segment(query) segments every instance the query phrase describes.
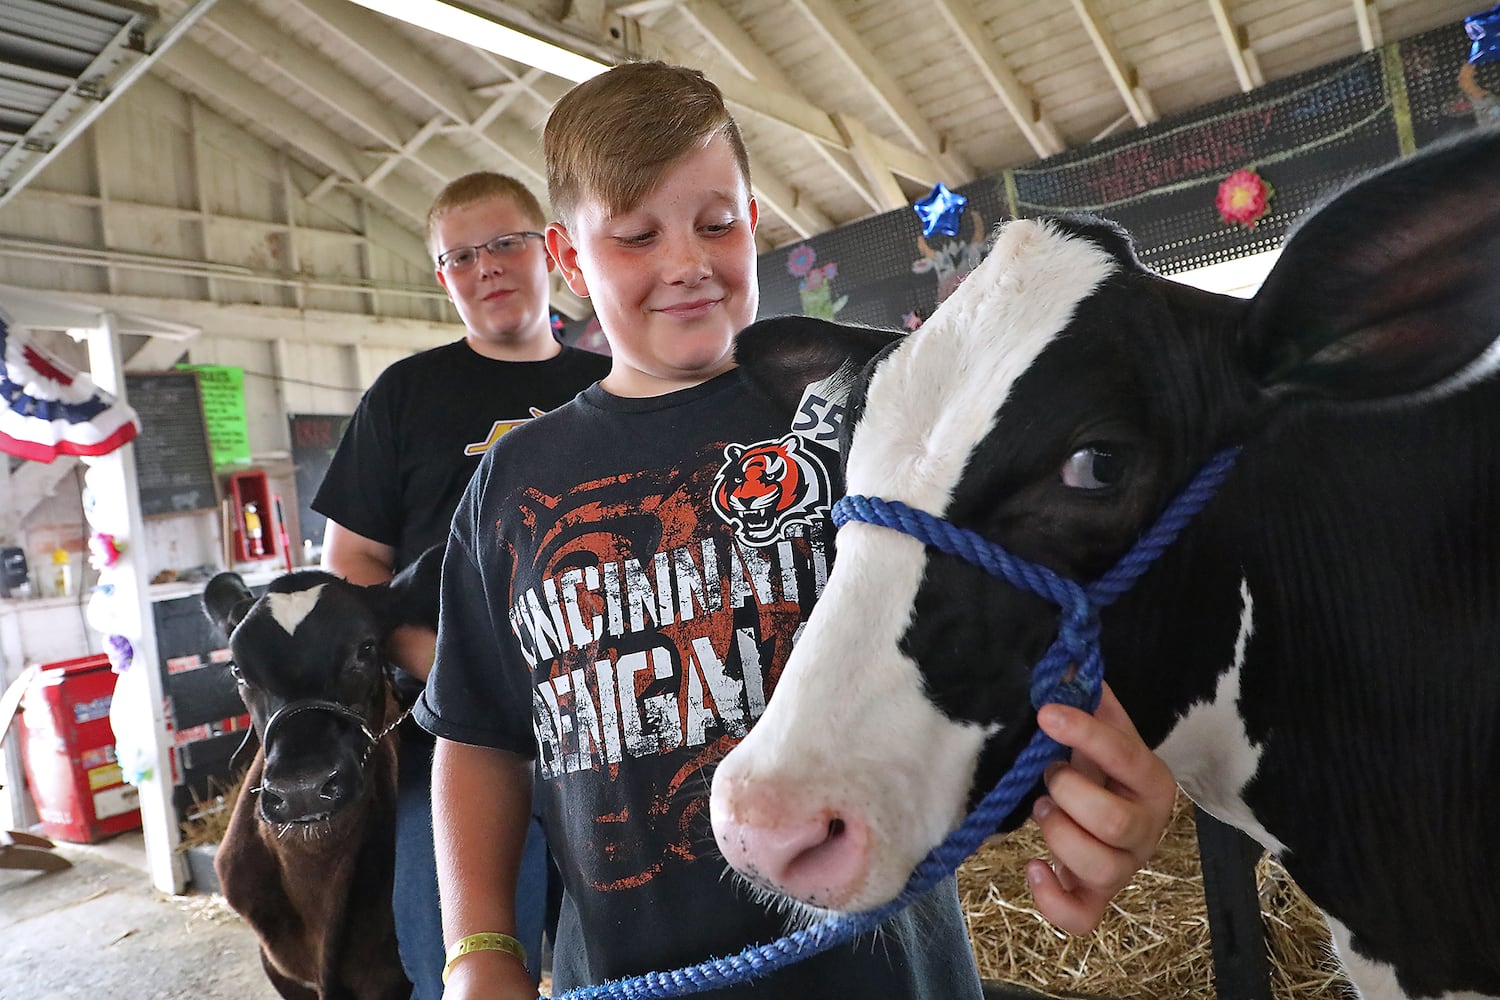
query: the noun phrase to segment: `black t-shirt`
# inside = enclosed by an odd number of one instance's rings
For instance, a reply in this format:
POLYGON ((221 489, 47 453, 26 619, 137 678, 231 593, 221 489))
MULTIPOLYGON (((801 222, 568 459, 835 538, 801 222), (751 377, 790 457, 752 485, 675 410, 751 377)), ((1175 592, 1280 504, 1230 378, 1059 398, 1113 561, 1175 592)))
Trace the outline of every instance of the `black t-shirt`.
MULTIPOLYGON (((780 937, 786 924, 724 874, 709 823, 707 796, 713 764, 749 730, 774 688, 792 641, 826 579, 832 536, 827 514, 837 483, 836 455, 790 433, 788 418, 733 372, 699 386, 655 398, 627 400, 593 386, 571 402, 507 436, 485 457, 456 514, 443 572, 442 622, 436 664, 414 716, 439 737, 536 756, 536 799, 567 889, 553 963, 555 986, 562 989, 701 962, 780 937)), ((951 877, 913 908, 891 919, 878 941, 862 939, 720 995, 742 997, 978 998, 978 980, 951 877)))
POLYGON ((349 530, 394 548, 397 572, 431 546, 446 541, 454 510, 486 449, 511 428, 564 403, 609 372, 609 358, 566 347, 554 358, 536 362, 501 362, 478 354, 463 340, 401 359, 379 375, 360 401, 311 507, 349 530))

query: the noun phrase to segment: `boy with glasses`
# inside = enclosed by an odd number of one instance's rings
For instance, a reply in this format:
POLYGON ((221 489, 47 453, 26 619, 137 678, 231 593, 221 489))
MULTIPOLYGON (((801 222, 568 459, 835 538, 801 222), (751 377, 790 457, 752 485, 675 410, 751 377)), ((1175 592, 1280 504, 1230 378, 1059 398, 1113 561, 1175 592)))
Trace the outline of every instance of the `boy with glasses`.
MULTIPOLYGON (((399 360, 381 373, 361 399, 312 505, 328 518, 322 560, 325 568, 363 586, 388 580, 430 547, 446 542, 454 510, 483 454, 500 436, 539 413, 561 405, 608 372, 609 359, 560 345, 551 332, 548 275, 553 265, 543 243, 544 214, 534 196, 518 181, 500 174, 479 171, 451 182, 429 209, 427 241, 436 263, 436 276, 465 324, 464 339, 399 360)), ((433 849, 430 794, 432 739, 415 725, 401 729, 394 906, 401 960, 414 986, 412 1000, 436 1000, 442 993, 443 948, 433 849)), ((521 935, 538 958, 546 905, 546 847, 534 820, 516 900, 521 935)), ((392 637, 387 654, 404 668, 403 685, 414 699, 429 673, 435 636, 410 627, 392 637)))

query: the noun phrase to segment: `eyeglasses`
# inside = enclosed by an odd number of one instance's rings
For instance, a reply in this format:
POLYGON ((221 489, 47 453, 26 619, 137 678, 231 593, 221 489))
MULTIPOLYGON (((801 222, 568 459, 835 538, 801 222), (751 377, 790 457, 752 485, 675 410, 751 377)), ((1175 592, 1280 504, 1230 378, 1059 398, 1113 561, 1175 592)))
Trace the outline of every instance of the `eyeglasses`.
POLYGON ((499 235, 480 245, 451 248, 437 256, 436 263, 439 268, 450 274, 469 270, 478 262, 481 251, 486 251, 494 257, 501 260, 513 259, 524 253, 527 238, 543 239, 542 232, 524 231, 499 235))

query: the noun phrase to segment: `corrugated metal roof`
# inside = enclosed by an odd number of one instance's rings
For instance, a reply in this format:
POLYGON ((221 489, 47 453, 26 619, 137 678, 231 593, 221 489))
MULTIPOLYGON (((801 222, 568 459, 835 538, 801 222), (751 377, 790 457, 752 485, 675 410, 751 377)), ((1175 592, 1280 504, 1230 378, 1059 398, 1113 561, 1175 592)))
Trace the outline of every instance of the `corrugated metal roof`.
POLYGON ((91 103, 98 100, 111 74, 124 62, 135 57, 130 48, 141 44, 146 30, 156 19, 156 9, 139 4, 108 2, 104 0, 6 0, 0 7, 0 190, 4 190, 30 157, 41 154, 67 138, 68 123, 91 103))

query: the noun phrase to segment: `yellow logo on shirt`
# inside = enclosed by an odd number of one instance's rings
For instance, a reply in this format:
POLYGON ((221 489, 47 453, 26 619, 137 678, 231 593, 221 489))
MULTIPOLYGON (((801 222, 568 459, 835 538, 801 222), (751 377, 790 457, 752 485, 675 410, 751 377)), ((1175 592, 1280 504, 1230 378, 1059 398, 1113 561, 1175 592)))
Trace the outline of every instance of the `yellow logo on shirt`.
POLYGON ((505 421, 501 420, 495 421, 486 439, 481 442, 472 443, 465 446, 464 452, 466 456, 482 455, 507 432, 525 423, 529 420, 541 415, 545 412, 535 407, 529 407, 529 417, 505 421))

